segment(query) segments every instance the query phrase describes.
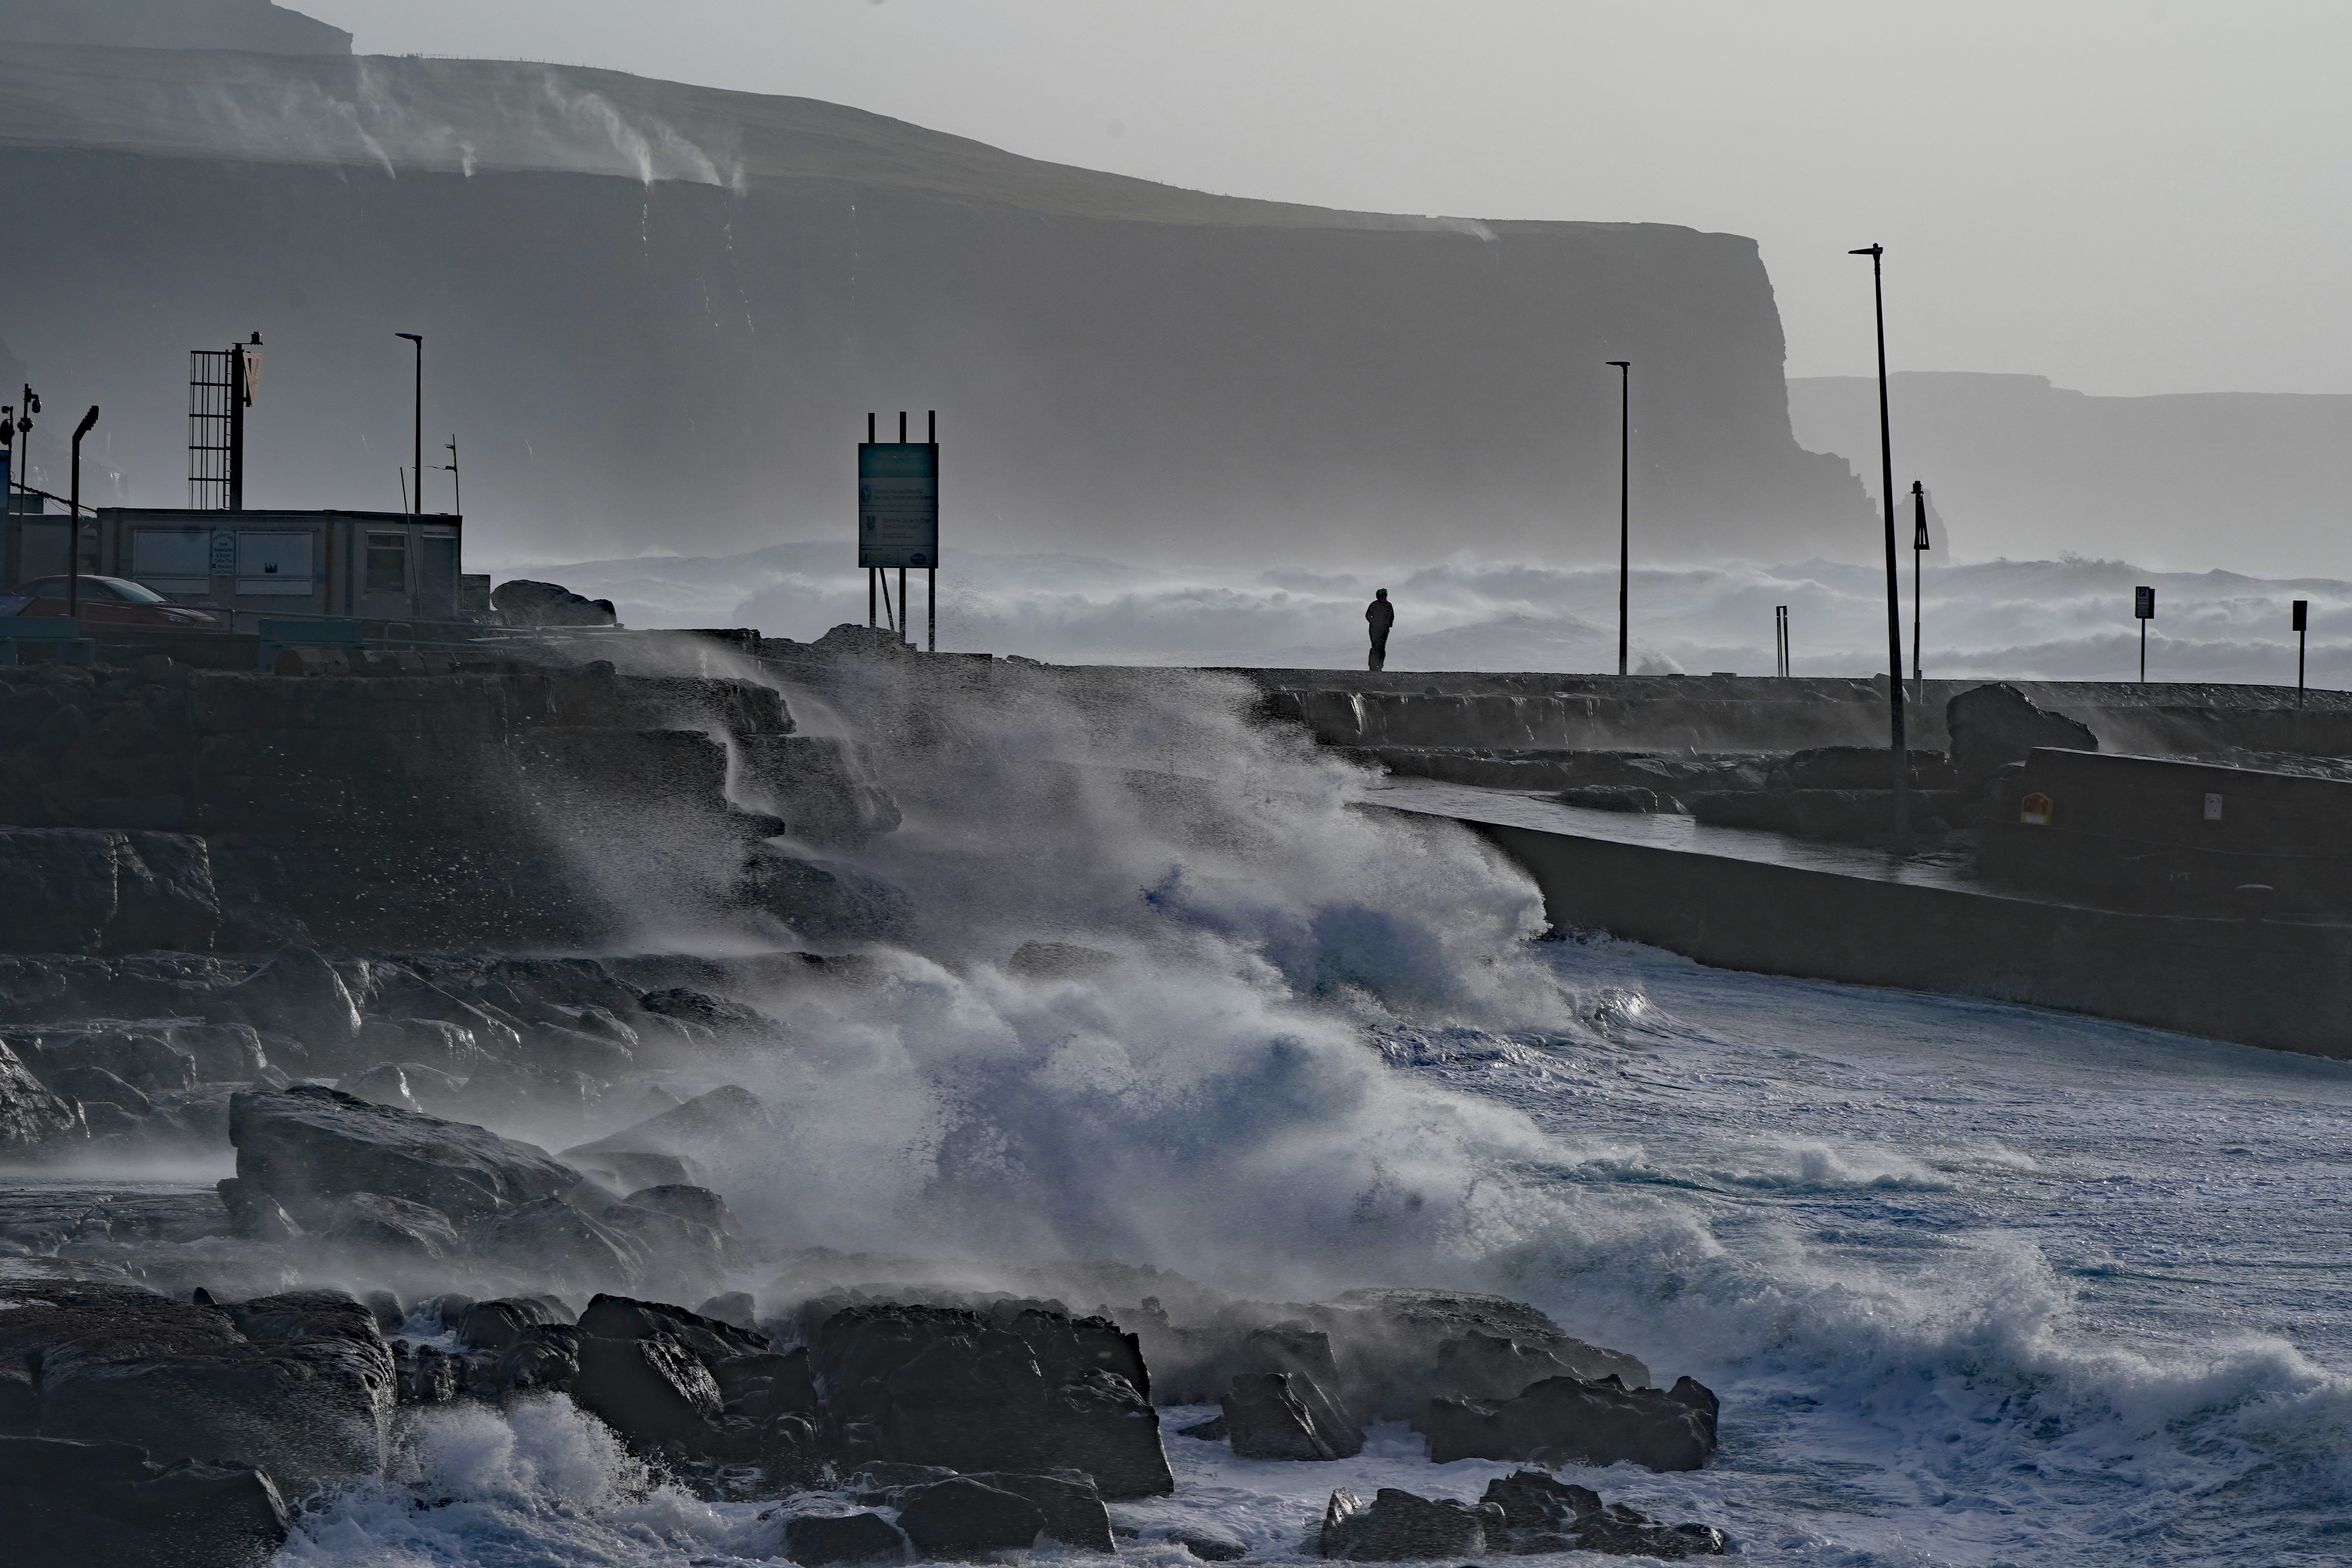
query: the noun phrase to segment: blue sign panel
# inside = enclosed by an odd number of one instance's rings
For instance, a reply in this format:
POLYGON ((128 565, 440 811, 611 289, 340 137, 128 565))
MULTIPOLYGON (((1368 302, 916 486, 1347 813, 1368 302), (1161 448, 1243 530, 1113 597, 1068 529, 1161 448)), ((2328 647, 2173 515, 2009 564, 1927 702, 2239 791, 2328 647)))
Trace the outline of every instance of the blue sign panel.
POLYGON ((928 443, 866 443, 859 446, 858 507, 859 567, 932 567, 939 561, 938 447, 928 443))

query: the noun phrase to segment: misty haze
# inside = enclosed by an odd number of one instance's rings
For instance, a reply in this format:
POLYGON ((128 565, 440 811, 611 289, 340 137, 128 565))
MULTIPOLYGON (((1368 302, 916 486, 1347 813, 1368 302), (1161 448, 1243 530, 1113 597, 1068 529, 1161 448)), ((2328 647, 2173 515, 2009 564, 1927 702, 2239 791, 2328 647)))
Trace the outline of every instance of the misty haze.
POLYGON ((0 1557, 35 1568, 1305 1562, 2266 1564, 2337 1561, 2352 1401, 2352 585, 2340 9, 1797 5, 1010 0, 0 0, 0 1557))

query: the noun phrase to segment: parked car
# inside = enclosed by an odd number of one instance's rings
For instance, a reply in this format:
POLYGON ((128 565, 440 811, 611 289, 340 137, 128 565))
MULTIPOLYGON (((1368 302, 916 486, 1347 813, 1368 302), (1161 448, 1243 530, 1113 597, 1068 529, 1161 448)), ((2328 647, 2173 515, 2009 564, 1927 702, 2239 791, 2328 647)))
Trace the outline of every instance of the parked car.
MULTIPOLYGON (((137 582, 112 576, 82 575, 79 583, 79 618, 86 625, 227 630, 226 618, 213 611, 173 604, 163 595, 137 582)), ((0 616, 66 616, 68 580, 63 574, 32 580, 0 596, 0 616)))

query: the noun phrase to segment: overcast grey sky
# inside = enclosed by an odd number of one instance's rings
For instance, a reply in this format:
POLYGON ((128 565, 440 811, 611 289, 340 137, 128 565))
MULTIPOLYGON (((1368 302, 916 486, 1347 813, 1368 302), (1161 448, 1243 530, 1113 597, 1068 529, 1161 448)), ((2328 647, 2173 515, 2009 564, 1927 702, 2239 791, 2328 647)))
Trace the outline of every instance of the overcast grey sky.
POLYGON ((1890 354, 1896 368, 2032 372, 2087 392, 2352 391, 2352 5, 2343 0, 296 0, 297 7, 353 30, 359 50, 529 57, 851 104, 1036 156, 1221 192, 1349 207, 1492 217, 1663 221, 1756 236, 1780 291, 1793 375, 1864 373, 1871 366, 1866 262, 1842 253, 1877 239, 1889 247, 1890 354))

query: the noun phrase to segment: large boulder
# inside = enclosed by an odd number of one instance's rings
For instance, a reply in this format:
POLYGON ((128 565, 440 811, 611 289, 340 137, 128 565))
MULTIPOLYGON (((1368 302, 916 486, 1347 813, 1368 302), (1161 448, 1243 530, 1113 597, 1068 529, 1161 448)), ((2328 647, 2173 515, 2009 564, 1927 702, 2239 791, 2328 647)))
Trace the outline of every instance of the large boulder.
POLYGON ((772 1355, 772 1344, 765 1335, 668 1304, 609 1294, 598 1294, 580 1315, 580 1325, 586 1333, 601 1338, 637 1340, 666 1334, 677 1340, 708 1365, 713 1368, 740 1357, 772 1355))
POLYGON ((1106 1499, 1164 1495, 1174 1489, 1153 1407, 1131 1377, 1108 1366, 1136 1355, 1135 1340, 1104 1320, 1075 1320, 1059 1313, 1028 1310, 1000 1322, 970 1310, 874 1303, 845 1307, 803 1321, 812 1370, 826 1394, 825 1418, 838 1443, 854 1457, 977 1471, 1046 1472, 1067 1469, 1087 1474, 1106 1499))
POLYGON ((961 1476, 908 1489, 902 1496, 898 1524, 920 1558, 972 1558, 1001 1551, 1024 1551, 1034 1545, 1045 1526, 1044 1511, 1025 1497, 984 1484, 974 1478, 961 1476))
POLYGON ((2011 684, 1993 683, 1961 691, 1947 702, 1946 718, 1958 787, 1972 801, 1981 797, 2004 765, 2025 761, 2035 747, 2095 752, 2100 749, 2097 736, 2086 724, 2035 705, 2011 684))
POLYGON ((1500 1510, 1488 1505, 1469 1505, 1452 1500, 1430 1500, 1397 1489, 1381 1488, 1368 1505, 1351 1490, 1342 1488, 1331 1493, 1317 1542, 1320 1554, 1327 1558, 1363 1561, 1399 1561, 1436 1558, 1459 1560, 1488 1552, 1490 1530, 1498 1542, 1504 1533, 1500 1510))
POLYGON ((723 1406, 719 1389, 707 1366, 684 1345, 666 1333, 625 1340, 584 1334, 579 1343, 579 1370, 572 1390, 574 1402, 606 1423, 635 1449, 654 1452, 673 1440, 695 1453, 708 1449, 723 1406))
POLYGON ((0 1434, 0 1539, 5 1542, 5 1560, 16 1568, 258 1568, 288 1540, 289 1521, 285 1501, 268 1474, 247 1465, 183 1460, 168 1468, 152 1463, 135 1444, 0 1434))
POLYGON ((1727 1553, 1730 1545, 1721 1530, 1694 1523, 1666 1526, 1624 1504, 1605 1504, 1597 1493, 1538 1471, 1522 1471, 1491 1480, 1481 1501, 1502 1514, 1508 1540, 1499 1539, 1489 1527, 1490 1547, 1516 1554, 1547 1554, 1580 1551, 1672 1560, 1727 1553))
POLYGON ((1662 1472, 1701 1468, 1716 1447, 1717 1405, 1715 1395, 1690 1377, 1680 1378, 1671 1390, 1627 1389, 1615 1376, 1592 1383, 1570 1376, 1545 1380, 1509 1400, 1437 1399, 1431 1402, 1423 1422, 1433 1463, 1468 1458, 1606 1466, 1625 1459, 1662 1472))
POLYGON ((329 1224, 337 1199, 353 1193, 373 1193, 422 1205, 460 1224, 498 1215, 567 1192, 579 1184, 580 1173, 531 1145, 508 1140, 478 1126, 373 1104, 331 1089, 303 1084, 281 1092, 241 1092, 231 1100, 230 1137, 236 1149, 238 1180, 256 1192, 272 1196, 306 1226, 329 1224))
POLYGON ((845 1515, 800 1515, 786 1521, 783 1532, 784 1556, 803 1568, 823 1568, 828 1564, 903 1561, 908 1542, 898 1528, 878 1513, 866 1510, 845 1515))
POLYGON ((525 579, 511 579, 496 586, 489 598, 501 624, 512 626, 610 626, 617 624, 615 607, 611 600, 586 598, 558 584, 525 579))
POLYGON ((447 1258, 459 1251, 459 1239, 446 1217, 438 1211, 404 1199, 370 1193, 352 1193, 339 1201, 330 1215, 324 1237, 330 1247, 345 1254, 398 1263, 422 1263, 447 1258))
POLYGON ((1105 1554, 1116 1554, 1117 1547, 1108 1511, 1092 1479, 1082 1472, 1067 1471, 1055 1474, 985 1472, 969 1478, 987 1486, 1024 1498, 1036 1506, 1043 1517, 1042 1533, 1046 1539, 1105 1554))
POLYGON ((1297 1460, 1325 1460, 1351 1457, 1362 1450, 1361 1430, 1348 1425, 1324 1391, 1302 1373, 1236 1373, 1221 1403, 1227 1437, 1235 1455, 1245 1458, 1297 1460))
POLYGON ((374 1473, 382 1464, 386 1423, 394 1397, 390 1355, 366 1309, 344 1299, 310 1294, 246 1302, 235 1313, 215 1306, 173 1301, 137 1288, 89 1281, 0 1282, 0 1430, 133 1444, 165 1462, 189 1459, 253 1464, 295 1493, 374 1473))
POLYGON ((506 1350, 532 1327, 568 1322, 568 1317, 558 1312, 548 1301, 538 1298, 506 1298, 467 1302, 452 1326, 458 1338, 475 1348, 495 1352, 506 1350))
POLYGON ((67 1142, 87 1140, 88 1130, 80 1106, 44 1087, 4 1041, 0 1043, 0 1157, 22 1157, 67 1142))

